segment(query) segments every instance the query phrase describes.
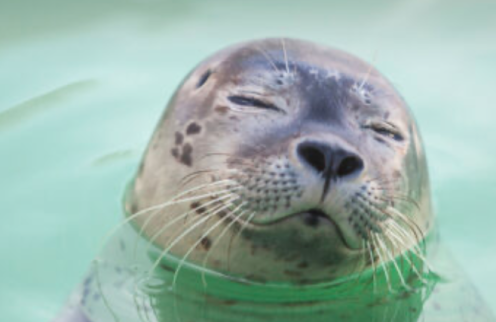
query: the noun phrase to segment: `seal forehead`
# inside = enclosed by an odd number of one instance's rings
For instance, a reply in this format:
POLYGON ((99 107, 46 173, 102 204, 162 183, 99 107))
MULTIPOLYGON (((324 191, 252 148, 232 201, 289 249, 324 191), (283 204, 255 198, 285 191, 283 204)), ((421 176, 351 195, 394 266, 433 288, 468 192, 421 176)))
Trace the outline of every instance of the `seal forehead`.
MULTIPOLYGON (((392 118, 402 122, 410 120, 405 105, 401 97, 382 75, 369 65, 353 56, 337 50, 319 47, 309 43, 291 40, 284 45, 281 41, 269 40, 246 44, 228 54, 219 67, 219 81, 235 92, 272 97, 284 97, 286 101, 283 105, 297 105, 305 111, 303 117, 310 120, 332 122, 343 120, 341 116, 344 109, 361 109, 361 113, 367 117, 379 115, 383 119, 392 118)), ((405 124, 405 131, 409 125, 405 124)))
POLYGON ((389 83, 374 67, 360 59, 348 53, 339 50, 318 45, 310 42, 293 39, 267 39, 257 41, 247 42, 221 52, 217 55, 223 62, 226 72, 235 73, 259 67, 266 68, 274 68, 274 64, 278 65, 277 68, 290 72, 295 64, 303 65, 307 66, 310 72, 315 72, 315 68, 324 71, 324 75, 331 77, 333 76, 338 77, 343 74, 353 78, 361 79, 366 75, 369 82, 375 83, 376 87, 390 87, 389 83))

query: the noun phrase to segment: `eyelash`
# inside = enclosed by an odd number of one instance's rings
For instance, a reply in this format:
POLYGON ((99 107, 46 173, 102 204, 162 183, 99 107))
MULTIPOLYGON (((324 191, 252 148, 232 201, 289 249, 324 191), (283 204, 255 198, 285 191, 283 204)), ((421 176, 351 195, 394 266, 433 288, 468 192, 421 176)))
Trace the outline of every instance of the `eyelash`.
POLYGON ((263 109, 271 110, 284 113, 284 111, 276 106, 272 104, 252 97, 241 96, 233 95, 235 96, 230 96, 229 95, 228 100, 237 105, 244 106, 249 106, 258 108, 263 109))
POLYGON ((381 124, 372 124, 365 127, 371 129, 375 132, 381 135, 386 136, 390 138, 400 142, 404 140, 404 137, 395 129, 386 126, 381 124))

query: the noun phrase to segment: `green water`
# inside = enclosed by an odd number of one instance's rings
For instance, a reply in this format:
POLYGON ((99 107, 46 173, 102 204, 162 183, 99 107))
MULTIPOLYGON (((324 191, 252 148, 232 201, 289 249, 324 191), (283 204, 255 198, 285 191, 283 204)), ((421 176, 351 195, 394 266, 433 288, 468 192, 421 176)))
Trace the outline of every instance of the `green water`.
MULTIPOLYGON (((81 306, 92 321, 147 322, 158 321, 177 322, 181 321, 252 322, 298 322, 304 320, 315 322, 329 322, 331 316, 333 322, 391 321, 416 322, 419 316, 427 314, 427 321, 440 321, 438 312, 427 313, 421 307, 438 283, 444 284, 436 274, 423 269, 422 262, 409 255, 398 262, 398 270, 402 271, 402 278, 408 281, 409 287, 401 287, 399 275, 395 273, 393 265, 389 265, 387 279, 380 269, 370 270, 323 284, 297 286, 284 283, 259 283, 232 276, 228 278, 221 274, 189 263, 179 266, 180 259, 169 256, 160 261, 160 265, 153 269, 154 260, 162 254, 162 249, 155 248, 137 235, 138 231, 127 225, 110 238, 105 249, 92 264, 89 274, 72 298, 72 302, 81 306), (415 263, 415 269, 408 263, 415 263)), ((445 300, 457 300, 455 296, 440 296, 436 288, 437 305, 443 307, 450 304, 445 300)), ((493 321, 482 317, 486 314, 481 310, 473 321, 493 321)), ((446 321, 459 321, 457 312, 446 321)), ((472 308, 464 311, 473 316, 472 308)))
POLYGON ((162 0, 110 1, 0 1, 0 202, 2 209, 0 256, 0 314, 3 321, 49 321, 59 310, 72 290, 83 278, 103 236, 121 220, 121 199, 125 186, 138 165, 140 157, 166 102, 184 75, 205 56, 231 43, 254 38, 280 35, 307 39, 344 49, 374 63, 398 88, 409 103, 419 122, 427 149, 436 210, 443 239, 491 307, 496 308, 495 247, 496 209, 492 206, 496 195, 496 145, 494 73, 496 69, 496 3, 492 1, 280 1, 166 1, 162 0))

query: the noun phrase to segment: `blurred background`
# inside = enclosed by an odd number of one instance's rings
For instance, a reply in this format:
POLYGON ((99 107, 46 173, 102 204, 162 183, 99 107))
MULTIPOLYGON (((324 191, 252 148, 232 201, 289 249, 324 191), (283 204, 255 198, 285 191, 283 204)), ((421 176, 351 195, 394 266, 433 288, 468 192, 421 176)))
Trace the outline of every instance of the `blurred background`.
POLYGON ((496 20, 496 1, 423 0, 407 1, 295 1, 281 0, 221 1, 123 0, 51 1, 0 0, 0 242, 0 310, 3 321, 49 321, 60 309, 73 288, 81 281, 104 235, 122 219, 121 205, 124 189, 138 165, 141 155, 167 101, 183 77, 204 57, 232 43, 255 38, 281 36, 302 38, 343 49, 375 64, 395 85, 410 105, 419 123, 427 149, 435 206, 442 237, 491 307, 496 308, 496 128, 495 124, 496 20))

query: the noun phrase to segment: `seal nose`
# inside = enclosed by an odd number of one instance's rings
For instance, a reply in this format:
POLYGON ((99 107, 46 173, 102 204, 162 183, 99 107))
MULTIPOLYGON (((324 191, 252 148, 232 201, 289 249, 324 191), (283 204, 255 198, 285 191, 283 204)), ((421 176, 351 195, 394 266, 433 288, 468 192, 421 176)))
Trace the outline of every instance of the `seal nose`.
POLYGON ((340 178, 358 174, 364 169, 364 161, 356 154, 344 148, 338 144, 330 144, 319 142, 302 142, 297 147, 297 155, 304 164, 316 171, 324 177, 329 178, 333 177, 340 178))

